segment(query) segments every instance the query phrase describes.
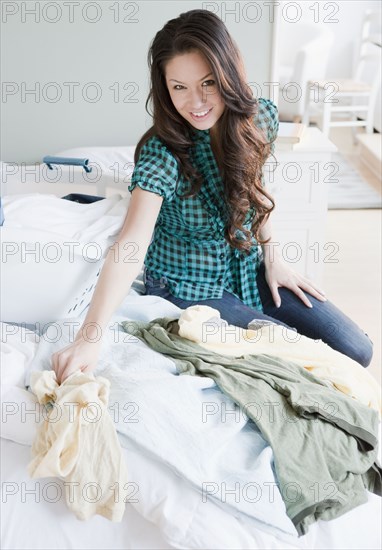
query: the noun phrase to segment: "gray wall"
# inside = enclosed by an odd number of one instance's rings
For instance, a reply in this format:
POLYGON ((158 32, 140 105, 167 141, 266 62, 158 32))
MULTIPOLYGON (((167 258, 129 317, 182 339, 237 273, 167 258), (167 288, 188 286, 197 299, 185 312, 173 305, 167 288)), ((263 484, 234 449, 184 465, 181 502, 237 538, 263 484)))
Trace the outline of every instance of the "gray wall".
POLYGON ((147 53, 150 41, 166 21, 189 9, 202 8, 217 12, 224 21, 243 54, 246 65, 248 81, 260 84, 263 95, 267 96, 268 88, 262 84, 270 80, 272 25, 268 7, 261 1, 252 2, 150 1, 121 2, 109 1, 86 2, 77 0, 68 2, 38 1, 2 1, 2 53, 1 145, 0 158, 6 162, 39 162, 45 154, 53 154, 63 149, 81 146, 132 145, 152 123, 145 111, 148 81, 147 53), (32 94, 25 91, 38 89, 32 94))

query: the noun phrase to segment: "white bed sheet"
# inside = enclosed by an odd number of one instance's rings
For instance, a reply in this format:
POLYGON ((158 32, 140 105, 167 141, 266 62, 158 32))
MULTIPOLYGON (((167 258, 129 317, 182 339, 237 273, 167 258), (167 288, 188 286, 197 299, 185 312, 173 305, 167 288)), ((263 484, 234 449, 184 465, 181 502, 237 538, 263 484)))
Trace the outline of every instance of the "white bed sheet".
MULTIPOLYGON (((201 494, 182 476, 176 473, 169 463, 150 453, 135 439, 130 439, 128 447, 124 449, 131 478, 139 485, 139 501, 128 505, 122 524, 113 524, 102 518, 96 517, 85 523, 79 522, 66 507, 64 502, 51 503, 44 500, 36 504, 33 499, 23 502, 21 498, 23 483, 35 488, 38 481, 43 486, 48 480, 28 480, 26 467, 29 459, 31 431, 26 423, 20 426, 6 423, 2 435, 12 440, 12 433, 25 438, 25 446, 2 439, 3 520, 2 525, 3 548, 165 548, 221 548, 264 549, 331 548, 372 549, 381 547, 380 519, 381 515, 381 498, 368 492, 369 502, 330 522, 318 522, 311 526, 308 534, 298 539, 281 533, 277 536, 265 532, 250 517, 212 499, 202 503, 201 494), (13 489, 9 483, 16 483, 16 494, 4 501, 4 488, 13 489)), ((126 318, 147 320, 173 313, 179 309, 158 297, 142 297, 132 289, 110 323, 126 318)), ((14 352, 9 338, 8 361, 13 358, 11 371, 4 368, 2 375, 5 382, 3 399, 16 402, 24 392, 20 385, 20 363, 27 367, 33 354, 33 344, 25 342, 25 357, 21 356, 23 347, 16 344, 14 335, 14 352)))
POLYGON ((123 521, 117 525, 97 515, 84 523, 76 519, 61 498, 56 502, 48 502, 57 498, 56 486, 62 484, 56 479, 29 480, 26 471, 26 466, 30 459, 30 447, 1 438, 2 516, 1 528, 2 548, 6 550, 35 549, 47 550, 56 549, 80 550, 133 549, 197 549, 262 550, 266 549, 285 550, 299 549, 368 550, 380 549, 380 499, 371 493, 367 503, 331 522, 319 522, 311 527, 309 533, 292 544, 259 530, 248 520, 228 514, 218 507, 210 503, 201 503, 199 495, 185 487, 181 479, 172 478, 172 474, 164 467, 133 449, 124 450, 132 477, 141 480, 139 503, 127 504, 123 521), (188 527, 184 532, 179 526, 183 515, 188 517, 188 527), (40 495, 40 502, 36 502, 35 494, 40 495), (28 495, 27 489, 35 492, 28 495))
POLYGON ((92 549, 97 550, 134 548, 139 549, 173 549, 165 540, 156 526, 142 517, 131 504, 127 504, 123 522, 119 524, 112 524, 102 516, 95 516, 86 522, 78 521, 69 510, 62 498, 53 503, 56 498, 53 490, 56 486, 44 485, 53 481, 58 487, 62 484, 56 479, 48 478, 40 480, 30 480, 26 472, 26 466, 30 459, 30 447, 1 438, 1 457, 2 497, 1 546, 4 550, 17 549, 92 549), (36 490, 36 496, 31 494, 27 495, 26 490, 36 490), (16 490, 18 494, 11 496, 8 492, 16 490))

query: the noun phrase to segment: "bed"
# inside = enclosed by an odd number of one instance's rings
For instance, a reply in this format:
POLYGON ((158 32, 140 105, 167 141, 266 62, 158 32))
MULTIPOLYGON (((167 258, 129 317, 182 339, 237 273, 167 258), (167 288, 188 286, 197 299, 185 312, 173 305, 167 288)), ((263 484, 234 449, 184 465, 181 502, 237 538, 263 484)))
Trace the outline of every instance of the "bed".
POLYGON ((40 548, 104 549, 111 548, 265 549, 330 548, 372 549, 381 547, 381 499, 370 492, 367 502, 330 522, 319 521, 311 526, 307 535, 299 537, 285 511, 283 500, 277 490, 272 461, 272 451, 255 426, 209 378, 178 376, 173 362, 121 330, 120 321, 149 321, 158 317, 179 316, 180 309, 160 297, 144 295, 141 274, 110 321, 95 374, 107 377, 111 383, 109 412, 113 417, 133 488, 121 523, 113 523, 98 515, 85 522, 77 520, 67 507, 63 497, 61 480, 57 478, 30 479, 27 470, 32 445, 41 417, 27 412, 40 410, 35 397, 27 388, 33 370, 49 369, 50 354, 66 345, 83 318, 105 253, 122 222, 128 203, 127 183, 133 160, 133 148, 88 148, 60 152, 56 156, 90 158, 100 169, 98 181, 83 181, 83 171, 63 169, 58 182, 47 181, 47 166, 40 164, 35 172, 2 163, 2 198, 5 220, 2 230, 2 243, 16 243, 18 252, 22 242, 62 243, 69 241, 81 243, 92 241, 99 243, 99 257, 92 257, 90 249, 85 259, 63 257, 56 273, 58 262, 42 261, 17 262, 15 249, 6 248, 7 260, 2 293, 6 298, 1 317, 2 341, 2 416, 1 449, 2 501, 2 545, 3 549, 40 548), (105 201, 82 206, 59 198, 69 193, 84 193, 106 197, 105 201), (219 414, 210 415, 208 423, 201 412, 207 403, 211 410, 232 410, 223 423, 219 414), (62 285, 57 286, 57 273, 61 273, 62 285), (44 275, 44 266, 53 270, 44 275), (28 284, 20 284, 29 274, 28 284))

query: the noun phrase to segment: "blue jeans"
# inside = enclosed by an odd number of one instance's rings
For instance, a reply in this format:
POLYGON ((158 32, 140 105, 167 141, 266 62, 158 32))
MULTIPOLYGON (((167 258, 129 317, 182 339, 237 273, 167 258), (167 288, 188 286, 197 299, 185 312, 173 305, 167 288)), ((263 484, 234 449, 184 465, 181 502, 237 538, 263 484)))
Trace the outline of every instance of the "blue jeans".
POLYGON ((313 339, 320 339, 334 349, 351 358, 366 367, 370 364, 373 353, 373 343, 365 332, 354 322, 329 301, 322 302, 306 292, 314 308, 308 308, 293 291, 282 286, 278 289, 281 299, 281 305, 278 309, 274 303, 271 292, 265 278, 265 267, 263 261, 260 265, 257 277, 257 282, 264 313, 246 305, 231 293, 224 291, 222 298, 194 301, 186 300, 176 297, 169 292, 166 277, 155 279, 144 269, 144 281, 147 295, 156 295, 168 300, 182 309, 198 304, 212 307, 220 312, 220 316, 230 324, 247 329, 249 323, 256 319, 271 322, 295 329, 301 334, 313 339))

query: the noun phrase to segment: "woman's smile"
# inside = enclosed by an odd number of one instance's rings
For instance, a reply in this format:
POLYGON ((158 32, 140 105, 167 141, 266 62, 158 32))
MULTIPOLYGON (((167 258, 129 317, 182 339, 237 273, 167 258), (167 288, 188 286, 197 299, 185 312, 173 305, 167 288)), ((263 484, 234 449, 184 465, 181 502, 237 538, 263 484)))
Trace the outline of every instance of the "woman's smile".
POLYGON ((193 120, 197 121, 201 120, 205 120, 209 115, 212 110, 212 106, 211 108, 206 110, 200 111, 190 112, 191 116, 192 116, 193 120))

